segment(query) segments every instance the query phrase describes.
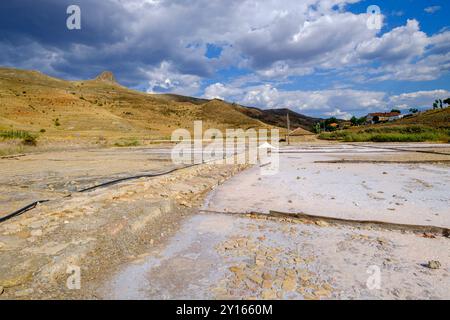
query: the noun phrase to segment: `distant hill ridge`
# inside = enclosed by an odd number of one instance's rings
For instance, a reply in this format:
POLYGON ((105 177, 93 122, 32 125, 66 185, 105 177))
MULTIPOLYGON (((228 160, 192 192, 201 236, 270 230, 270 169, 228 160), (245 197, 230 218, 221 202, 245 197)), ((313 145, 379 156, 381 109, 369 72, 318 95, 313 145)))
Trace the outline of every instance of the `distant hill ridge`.
POLYGON ((230 128, 273 128, 274 126, 253 118, 238 110, 231 104, 220 100, 210 100, 174 95, 149 94, 129 89, 118 84, 113 74, 107 71, 92 80, 68 81, 51 77, 36 71, 31 71, 8 68, 0 68, 0 130, 24 130, 37 133, 41 131, 41 138, 70 138, 76 140, 83 138, 108 139, 136 138, 155 139, 169 139, 174 130, 180 128, 193 129, 194 120, 204 120, 204 129, 213 128, 224 130, 230 128))
POLYGON ((129 89, 120 85, 111 71, 103 72, 92 80, 68 81, 51 77, 37 71, 20 70, 11 68, 0 68, 0 130, 24 130, 32 132, 41 132, 41 136, 49 139, 70 137, 76 140, 83 138, 130 139, 138 138, 153 139, 169 139, 174 130, 180 128, 193 129, 194 120, 204 120, 204 129, 215 128, 222 130, 237 128, 247 129, 252 128, 286 128, 286 114, 290 113, 291 129, 301 127, 309 131, 318 119, 305 116, 286 109, 264 110, 233 104, 217 99, 210 100, 171 94, 149 94, 129 89))
POLYGON ((289 114, 291 129, 301 128, 309 131, 313 131, 314 125, 323 119, 315 118, 303 115, 286 108, 274 109, 260 109, 252 107, 244 107, 240 106, 236 108, 241 112, 253 118, 261 121, 268 124, 285 128, 287 127, 287 115, 289 114))

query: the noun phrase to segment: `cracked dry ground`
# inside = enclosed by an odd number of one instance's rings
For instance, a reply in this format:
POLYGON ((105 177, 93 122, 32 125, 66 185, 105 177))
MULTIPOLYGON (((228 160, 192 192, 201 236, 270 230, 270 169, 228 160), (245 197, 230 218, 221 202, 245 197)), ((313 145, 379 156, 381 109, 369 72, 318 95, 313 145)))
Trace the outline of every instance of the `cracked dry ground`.
POLYGON ((263 218, 250 215, 241 219, 241 230, 216 247, 220 256, 230 263, 229 273, 213 290, 217 298, 231 298, 244 297, 248 299, 303 299, 307 300, 330 299, 430 299, 449 298, 449 273, 445 270, 430 270, 423 266, 423 250, 432 244, 437 248, 428 252, 429 256, 440 256, 442 263, 449 264, 448 253, 438 251, 448 246, 448 239, 425 239, 420 235, 389 231, 332 226, 321 220, 315 223, 293 219, 263 218), (367 285, 371 266, 380 267, 380 289, 370 290, 367 285), (418 253, 409 252, 413 240, 418 253))
POLYGON ((85 194, 75 194, 71 197, 43 204, 34 210, 0 225, 0 299, 87 298, 97 298, 90 290, 104 277, 113 272, 116 267, 133 259, 159 244, 176 231, 178 225, 182 218, 192 212, 192 207, 200 205, 208 192, 244 167, 240 166, 210 164, 181 170, 166 176, 129 182, 85 194), (82 289, 78 291, 68 290, 66 283, 68 277, 67 268, 73 266, 81 267, 82 289))

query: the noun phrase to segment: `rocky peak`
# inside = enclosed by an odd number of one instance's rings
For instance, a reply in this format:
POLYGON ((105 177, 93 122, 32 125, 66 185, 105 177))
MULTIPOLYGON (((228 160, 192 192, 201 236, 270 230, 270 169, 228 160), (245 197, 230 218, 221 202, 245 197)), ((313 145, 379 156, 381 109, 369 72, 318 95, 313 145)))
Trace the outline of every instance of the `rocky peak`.
POLYGON ((100 74, 100 75, 95 78, 95 80, 111 83, 117 83, 116 79, 115 78, 113 73, 109 71, 105 71, 100 74))

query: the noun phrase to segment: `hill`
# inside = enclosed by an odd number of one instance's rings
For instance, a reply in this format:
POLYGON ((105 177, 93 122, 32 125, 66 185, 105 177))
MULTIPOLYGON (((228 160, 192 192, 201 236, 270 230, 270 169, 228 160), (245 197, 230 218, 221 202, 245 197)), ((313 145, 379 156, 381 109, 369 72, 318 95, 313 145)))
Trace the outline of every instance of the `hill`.
POLYGON ((450 142, 450 108, 444 108, 446 109, 430 110, 417 115, 392 122, 365 126, 353 127, 346 130, 342 130, 334 132, 321 134, 319 138, 327 140, 339 140, 349 142, 363 142, 367 141, 378 142, 434 142, 450 142))
POLYGON ((267 128, 272 127, 235 109, 231 104, 217 100, 211 101, 175 95, 153 95, 128 89, 118 84, 112 72, 104 72, 93 80, 79 81, 69 81, 53 78, 36 71, 27 71, 0 67, 0 131, 11 130, 24 130, 35 133, 41 132, 40 138, 62 140, 100 139, 114 142, 125 139, 168 139, 174 129, 183 128, 192 129, 194 120, 204 120, 204 128, 217 128, 221 130, 228 128, 267 128))
POLYGON ((430 110, 408 118, 404 118, 392 124, 401 124, 410 125, 412 124, 429 126, 436 127, 450 128, 450 108, 430 110))
POLYGON ((201 105, 209 102, 210 100, 185 96, 174 94, 153 94, 154 97, 157 97, 163 100, 169 101, 180 102, 188 102, 197 105, 201 105))
POLYGON ((280 109, 266 109, 266 110, 250 107, 245 107, 237 105, 233 105, 237 110, 250 117, 259 120, 263 122, 274 126, 286 128, 287 126, 287 114, 289 114, 291 129, 296 128, 302 128, 309 131, 312 131, 316 123, 323 119, 309 117, 295 112, 289 109, 284 108, 280 109))
MULTIPOLYGON (((309 131, 313 130, 315 124, 324 119, 310 117, 297 113, 287 108, 275 109, 261 109, 253 107, 248 107, 233 103, 232 105, 234 109, 249 117, 270 125, 282 128, 287 128, 287 113, 289 113, 292 130, 299 127, 309 131)), ((210 101, 210 100, 195 98, 172 94, 157 94, 156 96, 167 101, 188 102, 198 105, 204 104, 210 101)), ((215 98, 213 101, 223 101, 215 98)))

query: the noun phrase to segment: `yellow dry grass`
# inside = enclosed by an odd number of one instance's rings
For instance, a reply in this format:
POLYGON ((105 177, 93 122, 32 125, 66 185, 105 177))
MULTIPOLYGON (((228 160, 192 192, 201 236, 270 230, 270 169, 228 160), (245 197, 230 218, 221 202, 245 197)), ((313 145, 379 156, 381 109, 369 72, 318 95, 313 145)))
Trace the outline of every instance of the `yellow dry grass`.
POLYGON ((223 130, 230 128, 270 128, 270 126, 249 117, 236 110, 228 103, 217 100, 210 101, 167 95, 153 95, 131 90, 119 85, 102 80, 68 81, 53 78, 35 71, 27 71, 0 67, 0 130, 25 130, 39 135, 39 141, 52 142, 107 141, 110 145, 128 139, 169 139, 172 131, 178 128, 192 129, 194 120, 204 120, 204 129, 213 128, 223 130))

